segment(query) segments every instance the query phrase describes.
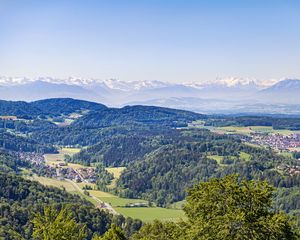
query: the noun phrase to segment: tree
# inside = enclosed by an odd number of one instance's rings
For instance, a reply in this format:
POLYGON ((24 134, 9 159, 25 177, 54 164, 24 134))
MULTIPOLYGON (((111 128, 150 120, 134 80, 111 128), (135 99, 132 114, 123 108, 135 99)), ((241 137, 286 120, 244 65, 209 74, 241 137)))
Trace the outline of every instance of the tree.
POLYGON ((273 189, 268 183, 251 180, 245 180, 239 181, 237 175, 230 175, 220 179, 213 179, 208 182, 203 182, 195 186, 188 191, 187 203, 184 208, 184 210, 189 219, 188 224, 189 224, 188 239, 222 240, 249 239, 253 240, 256 239, 262 240, 266 239, 296 239, 296 235, 294 231, 291 223, 286 215, 282 213, 278 213, 272 210, 272 199, 273 189))
POLYGON ((110 229, 101 237, 100 236, 96 236, 92 239, 95 240, 126 240, 125 234, 123 233, 122 229, 121 229, 114 224, 112 224, 110 229))
POLYGON ((133 236, 133 240, 234 240, 289 240, 300 239, 293 224, 286 214, 275 212, 272 208, 272 199, 273 189, 268 183, 251 180, 245 180, 239 181, 238 175, 230 175, 219 179, 212 179, 207 182, 201 182, 188 191, 188 194, 184 208, 188 220, 175 223, 164 223, 157 221, 150 224, 145 224, 139 232, 133 236))
POLYGON ((38 214, 34 217, 33 221, 34 227, 33 238, 41 240, 83 240, 87 237, 86 231, 84 225, 83 227, 75 221, 70 210, 66 207, 62 209, 58 212, 53 206, 48 206, 44 208, 44 214, 38 214))
POLYGON ((156 219, 153 223, 149 223, 144 225, 139 232, 133 235, 132 240, 175 240, 184 239, 185 232, 186 228, 186 223, 182 222, 177 223, 169 222, 164 223, 157 220, 156 219))

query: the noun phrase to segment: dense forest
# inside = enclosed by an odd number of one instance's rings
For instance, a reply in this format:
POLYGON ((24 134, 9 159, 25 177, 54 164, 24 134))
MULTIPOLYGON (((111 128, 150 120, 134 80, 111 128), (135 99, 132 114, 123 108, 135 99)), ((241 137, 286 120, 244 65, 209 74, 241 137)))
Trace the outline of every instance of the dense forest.
POLYGON ((32 138, 28 138, 21 136, 19 136, 1 131, 1 128, 0 131, 0 146, 5 149, 15 151, 31 152, 46 153, 55 153, 57 152, 56 148, 52 145, 48 144, 41 144, 33 139, 32 138))
POLYGON ((204 118, 206 116, 191 112, 180 110, 171 109, 159 107, 145 106, 128 106, 118 109, 114 109, 112 108, 101 111, 95 111, 90 113, 86 115, 74 122, 74 126, 78 126, 86 128, 98 128, 111 126, 118 125, 128 125, 141 124, 153 126, 180 127, 187 126, 187 123, 195 120, 204 118))
POLYGON ((2 117, 6 115, 11 116, 15 116, 19 118, 30 119, 35 119, 38 117, 52 116, 67 115, 71 113, 84 111, 85 110, 93 111, 96 110, 101 110, 106 108, 104 105, 92 102, 82 100, 78 100, 69 98, 55 98, 51 99, 46 99, 28 103, 23 101, 8 101, 0 100, 0 113, 2 117))
POLYGON ((128 165, 118 182, 120 196, 135 197, 141 197, 151 201, 155 201, 159 205, 165 206, 175 201, 182 200, 185 196, 185 189, 191 186, 198 181, 204 181, 211 177, 221 177, 228 174, 238 173, 243 177, 250 179, 255 179, 268 180, 273 186, 289 188, 294 187, 299 187, 299 176, 282 175, 276 168, 282 164, 300 164, 295 160, 279 155, 270 150, 262 148, 258 148, 243 144, 233 137, 214 134, 208 131, 199 130, 198 132, 192 131, 183 131, 183 134, 189 136, 173 144, 168 144, 144 156, 140 161, 136 161, 128 165), (222 160, 219 162, 209 156, 222 156, 222 160))

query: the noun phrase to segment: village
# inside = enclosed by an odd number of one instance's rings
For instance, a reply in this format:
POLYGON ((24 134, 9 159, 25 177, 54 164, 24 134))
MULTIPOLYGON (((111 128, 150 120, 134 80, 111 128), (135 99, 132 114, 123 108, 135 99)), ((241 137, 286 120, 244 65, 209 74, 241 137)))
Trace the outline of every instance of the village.
POLYGON ((283 151, 288 151, 291 149, 296 148, 300 148, 300 134, 296 134, 284 135, 276 133, 272 134, 251 133, 251 138, 250 143, 261 145, 268 146, 276 150, 283 151))
POLYGON ((29 162, 32 166, 33 165, 36 173, 43 173, 43 175, 61 180, 68 179, 78 183, 80 182, 89 183, 96 183, 96 176, 95 169, 90 167, 89 168, 85 167, 80 168, 80 167, 76 168, 69 166, 68 167, 68 163, 62 161, 58 161, 55 164, 51 163, 51 164, 47 162, 44 155, 39 153, 29 152, 18 152, 19 159, 25 162, 29 162))

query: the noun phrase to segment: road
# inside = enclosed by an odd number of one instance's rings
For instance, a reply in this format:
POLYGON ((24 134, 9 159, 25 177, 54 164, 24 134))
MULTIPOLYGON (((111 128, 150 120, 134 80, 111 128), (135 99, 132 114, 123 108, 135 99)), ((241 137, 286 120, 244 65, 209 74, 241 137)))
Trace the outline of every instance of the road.
MULTIPOLYGON (((98 205, 103 205, 103 203, 105 207, 101 207, 104 209, 108 209, 107 210, 114 215, 118 215, 119 213, 116 212, 111 205, 105 202, 104 202, 98 198, 92 195, 91 194, 91 198, 92 198, 98 203, 100 204, 98 205)), ((73 181, 69 179, 64 179, 73 185, 80 193, 84 194, 84 191, 73 181)))

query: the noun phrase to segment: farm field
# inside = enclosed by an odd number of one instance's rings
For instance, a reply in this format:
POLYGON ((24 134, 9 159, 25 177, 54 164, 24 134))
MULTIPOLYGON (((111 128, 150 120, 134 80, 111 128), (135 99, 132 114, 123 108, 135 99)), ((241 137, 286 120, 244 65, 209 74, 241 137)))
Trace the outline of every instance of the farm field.
POLYGON ((114 178, 111 182, 110 185, 106 186, 109 188, 113 188, 116 187, 116 183, 120 176, 122 172, 123 171, 127 168, 124 167, 110 167, 105 169, 110 173, 113 174, 114 178))
POLYGON ((128 208, 122 207, 124 208, 115 208, 115 210, 125 216, 126 216, 139 219, 145 222, 149 222, 153 221, 157 219, 163 221, 178 221, 185 218, 183 210, 171 209, 162 208, 156 207, 146 207, 132 208, 128 208))
POLYGON ((74 185, 67 181, 63 180, 58 180, 53 178, 43 177, 35 175, 34 175, 30 177, 29 176, 30 180, 34 180, 39 182, 43 185, 48 186, 53 186, 61 189, 64 188, 65 188, 66 191, 71 192, 76 192, 78 191, 74 185))
POLYGON ((244 161, 249 161, 251 159, 251 155, 247 153, 243 152, 239 152, 241 153, 239 155, 240 159, 246 160, 244 161))
MULTIPOLYGON (((133 199, 121 198, 106 192, 95 190, 89 190, 90 195, 95 197, 99 199, 104 202, 108 203, 119 213, 129 217, 141 219, 141 220, 146 222, 150 222, 156 219, 164 221, 176 221, 184 217, 184 213, 182 210, 174 209, 169 209, 157 207, 137 207, 133 208, 123 207, 127 204, 132 203, 147 203, 147 201, 138 199, 133 199)), ((79 183, 71 182, 63 180, 59 180, 45 177, 40 177, 36 175, 30 176, 30 180, 34 180, 39 182, 44 185, 57 187, 62 189, 63 187, 67 191, 72 194, 78 194, 95 205, 97 205, 97 201, 91 197, 87 196, 78 190, 77 186, 82 189, 82 187, 90 184, 83 183, 79 183)), ((95 186, 92 183, 91 186, 95 186)))
MULTIPOLYGON (((55 154, 46 154, 44 155, 46 163, 49 165, 55 165, 59 163, 64 163, 64 155, 66 155, 66 154, 71 156, 76 153, 77 153, 82 149, 78 148, 63 148, 59 150, 59 153, 55 154)), ((83 168, 94 168, 92 167, 87 167, 80 164, 71 163, 67 163, 67 166, 62 166, 62 168, 66 168, 69 167, 74 169, 83 168)))
POLYGON ((123 171, 127 168, 124 167, 109 167, 105 169, 108 171, 108 172, 113 174, 114 176, 114 178, 118 179, 120 176, 122 172, 123 171))
MULTIPOLYGON (((224 156, 214 155, 209 155, 211 156, 207 156, 207 158, 215 160, 220 165, 225 165, 220 162, 223 160, 224 156)), ((247 153, 243 152, 240 152, 239 155, 240 159, 244 160, 245 161, 249 161, 251 157, 251 155, 247 153)), ((237 158, 233 156, 232 156, 231 158, 237 158)), ((230 157, 229 155, 228 157, 230 157)))
POLYGON ((105 192, 97 190, 89 190, 89 191, 91 195, 96 197, 103 201, 108 203, 113 207, 122 207, 130 203, 148 203, 147 201, 139 199, 133 199, 121 198, 112 194, 105 192))
POLYGON ((285 135, 289 135, 295 133, 300 134, 300 131, 295 131, 283 129, 275 129, 274 130, 272 126, 246 126, 248 127, 242 126, 227 126, 223 127, 205 126, 203 121, 196 121, 189 125, 189 127, 195 128, 202 128, 207 129, 213 132, 215 132, 221 134, 236 134, 249 135, 252 133, 258 133, 265 134, 269 133, 285 135))
POLYGON ((273 127, 263 126, 250 126, 246 127, 232 126, 228 126, 226 127, 218 127, 211 129, 214 133, 215 132, 222 134, 238 134, 249 135, 252 133, 269 134, 273 134, 290 135, 296 133, 300 134, 300 131, 294 131, 282 129, 273 129, 273 127))
POLYGON ((220 165, 223 158, 223 156, 215 155, 210 155, 212 156, 207 156, 207 158, 212 159, 216 161, 217 161, 218 165, 219 163, 220 165))

